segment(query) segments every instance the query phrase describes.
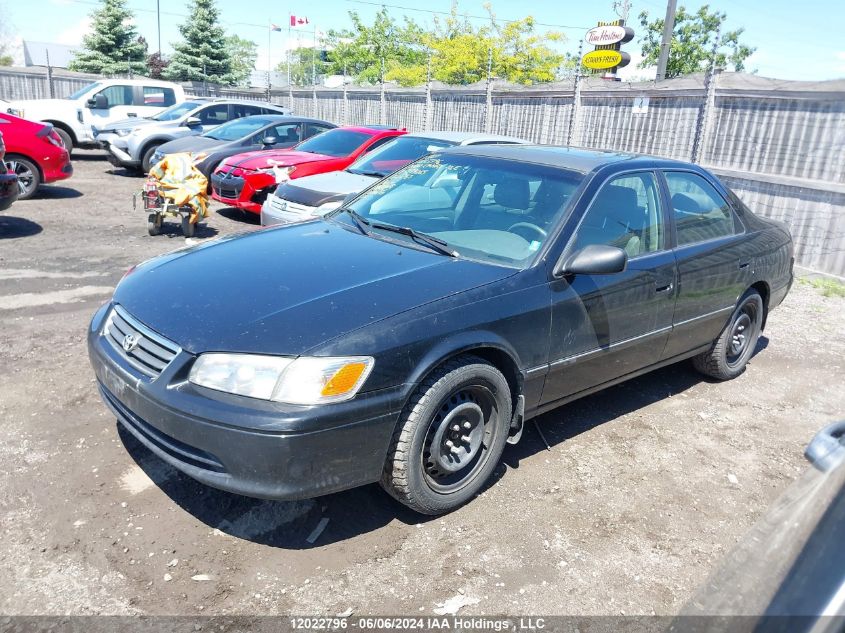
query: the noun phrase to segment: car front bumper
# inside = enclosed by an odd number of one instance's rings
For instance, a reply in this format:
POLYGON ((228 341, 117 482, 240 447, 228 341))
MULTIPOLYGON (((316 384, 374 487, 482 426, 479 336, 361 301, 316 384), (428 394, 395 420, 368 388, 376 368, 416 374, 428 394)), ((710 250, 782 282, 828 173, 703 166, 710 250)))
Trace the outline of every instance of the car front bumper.
POLYGON ((400 388, 363 394, 348 402, 318 407, 298 407, 234 396, 194 386, 186 380, 194 356, 181 351, 157 378, 151 380, 135 371, 100 333, 109 306, 103 306, 95 315, 88 333, 88 351, 102 398, 123 426, 157 456, 194 479, 213 487, 251 497, 289 500, 313 497, 378 481, 401 405, 400 388))
POLYGON ((140 166, 140 161, 133 158, 128 152, 126 146, 120 146, 115 143, 123 143, 119 140, 114 141, 116 142, 109 143, 108 147, 109 157, 108 155, 109 162, 117 166, 132 167, 140 166))
POLYGON ((19 190, 18 179, 14 174, 0 173, 0 212, 8 209, 17 199, 19 195, 19 190))
POLYGON ((270 193, 261 208, 261 225, 266 226, 286 224, 311 220, 321 215, 316 208, 284 201, 270 193))

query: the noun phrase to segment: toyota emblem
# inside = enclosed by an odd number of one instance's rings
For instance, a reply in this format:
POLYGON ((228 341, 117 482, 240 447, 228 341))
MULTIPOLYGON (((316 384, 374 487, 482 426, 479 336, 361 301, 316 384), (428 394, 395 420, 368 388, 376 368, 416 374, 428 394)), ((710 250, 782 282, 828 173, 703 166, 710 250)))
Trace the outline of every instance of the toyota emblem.
POLYGON ((138 346, 140 341, 139 337, 134 334, 130 333, 125 336, 122 343, 122 347, 127 353, 133 351, 138 346))

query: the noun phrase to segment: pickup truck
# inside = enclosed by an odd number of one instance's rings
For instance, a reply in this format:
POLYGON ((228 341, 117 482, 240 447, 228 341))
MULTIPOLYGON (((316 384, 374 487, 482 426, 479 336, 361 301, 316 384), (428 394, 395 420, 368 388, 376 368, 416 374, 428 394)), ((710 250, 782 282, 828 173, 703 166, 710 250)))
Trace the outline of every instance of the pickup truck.
POLYGON ((99 147, 95 137, 95 128, 101 128, 111 122, 132 117, 147 117, 155 114, 165 108, 185 100, 184 91, 179 84, 147 79, 134 80, 124 79, 102 79, 94 82, 61 99, 41 99, 14 101, 6 106, 6 111, 11 114, 34 121, 50 123, 61 137, 69 152, 75 147, 99 147))

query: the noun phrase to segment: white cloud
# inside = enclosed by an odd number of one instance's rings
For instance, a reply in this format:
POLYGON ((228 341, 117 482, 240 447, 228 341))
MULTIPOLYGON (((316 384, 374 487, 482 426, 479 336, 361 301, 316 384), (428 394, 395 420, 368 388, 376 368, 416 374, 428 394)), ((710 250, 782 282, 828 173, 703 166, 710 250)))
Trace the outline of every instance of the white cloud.
POLYGON ((91 30, 91 17, 84 17, 75 24, 60 32, 56 37, 54 41, 59 44, 69 45, 71 46, 81 44, 83 36, 91 30))

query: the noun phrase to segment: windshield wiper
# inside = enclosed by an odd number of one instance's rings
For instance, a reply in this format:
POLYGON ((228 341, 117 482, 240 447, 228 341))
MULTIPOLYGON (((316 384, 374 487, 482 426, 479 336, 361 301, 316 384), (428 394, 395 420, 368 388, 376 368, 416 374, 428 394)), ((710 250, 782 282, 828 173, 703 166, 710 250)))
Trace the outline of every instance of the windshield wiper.
POLYGON ((353 174, 382 178, 387 174, 377 171, 355 170, 351 169, 347 169, 348 172, 353 174))
POLYGON ((385 230, 408 236, 441 254, 451 257, 460 257, 456 251, 450 249, 447 242, 433 236, 415 230, 409 227, 378 223, 369 223, 371 228, 385 230))
POLYGON ((364 227, 370 226, 371 222, 352 209, 347 207, 340 207, 335 210, 333 214, 347 213, 349 215, 360 232, 365 235, 370 235, 370 231, 364 227))

